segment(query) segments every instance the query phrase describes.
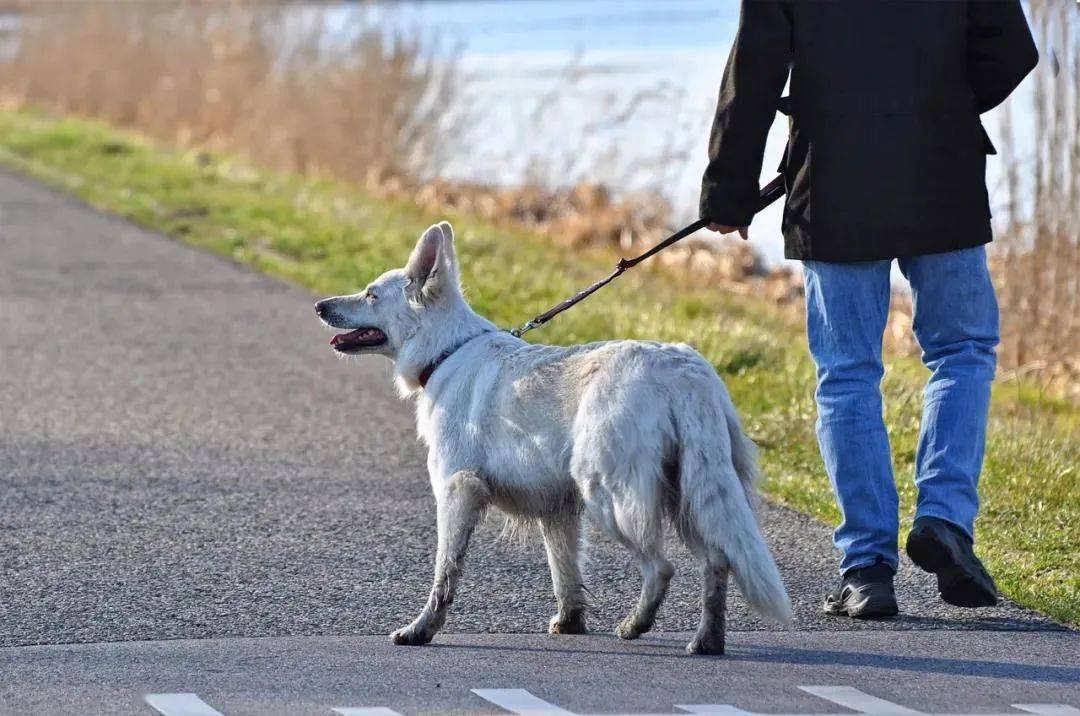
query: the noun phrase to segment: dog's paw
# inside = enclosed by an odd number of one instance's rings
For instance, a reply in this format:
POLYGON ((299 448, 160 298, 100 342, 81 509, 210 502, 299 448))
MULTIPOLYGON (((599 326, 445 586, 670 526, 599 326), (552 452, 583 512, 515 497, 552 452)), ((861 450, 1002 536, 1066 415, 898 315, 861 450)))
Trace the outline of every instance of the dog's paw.
POLYGON ((696 635, 692 641, 687 645, 686 650, 689 654, 696 655, 724 655, 725 647, 724 639, 712 636, 704 637, 700 635, 696 635))
POLYGON ((557 614, 550 619, 549 628, 549 634, 583 634, 587 633, 587 628, 584 616, 580 614, 571 616, 564 619, 557 614))
POLYGON ((616 635, 621 638, 627 640, 631 640, 639 638, 647 629, 643 629, 633 617, 627 617, 619 624, 615 631, 616 635))
POLYGON ((430 642, 434 635, 426 630, 422 630, 413 625, 409 625, 390 634, 392 642, 396 645, 417 646, 424 645, 430 642))

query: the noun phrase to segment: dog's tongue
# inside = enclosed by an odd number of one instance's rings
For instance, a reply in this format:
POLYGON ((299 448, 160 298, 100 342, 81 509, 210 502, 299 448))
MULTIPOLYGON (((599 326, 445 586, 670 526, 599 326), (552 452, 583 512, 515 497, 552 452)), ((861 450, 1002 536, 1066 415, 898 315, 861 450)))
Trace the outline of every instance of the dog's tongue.
POLYGON ((330 342, 330 346, 335 346, 355 340, 359 339, 369 330, 365 328, 361 328, 350 332, 342 334, 338 334, 333 337, 330 342))

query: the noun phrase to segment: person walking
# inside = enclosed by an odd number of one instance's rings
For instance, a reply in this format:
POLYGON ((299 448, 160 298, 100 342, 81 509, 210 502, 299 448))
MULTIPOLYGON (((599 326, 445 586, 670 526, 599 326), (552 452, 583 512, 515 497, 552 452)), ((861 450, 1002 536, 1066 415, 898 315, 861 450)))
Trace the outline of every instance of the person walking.
POLYGON ((711 135, 699 210, 715 232, 746 234, 758 201, 758 183, 768 130, 778 109, 789 116, 790 132, 781 168, 787 192, 782 221, 786 257, 802 261, 805 280, 808 342, 817 368, 817 434, 822 457, 843 517, 833 539, 842 554, 840 583, 824 597, 825 612, 859 618, 887 617, 898 613, 892 580, 898 565, 898 500, 880 390, 883 336, 890 302, 890 274, 893 259, 909 283, 913 302, 913 329, 929 371, 916 459, 917 509, 905 550, 918 567, 936 574, 941 599, 962 607, 995 605, 996 585, 973 551, 974 527, 999 329, 997 305, 984 247, 992 238, 985 174, 986 155, 996 153, 979 116, 1002 102, 1037 64, 1038 54, 1019 0, 920 1, 916 0, 743 0, 737 36, 726 66, 711 135), (790 72, 790 96, 780 97, 790 72))

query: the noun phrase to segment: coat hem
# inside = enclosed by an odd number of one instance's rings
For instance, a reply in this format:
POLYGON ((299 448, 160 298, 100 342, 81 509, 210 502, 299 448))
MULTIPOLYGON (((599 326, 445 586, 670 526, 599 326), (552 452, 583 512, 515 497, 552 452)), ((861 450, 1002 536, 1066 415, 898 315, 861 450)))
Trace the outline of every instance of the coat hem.
POLYGON ((785 237, 785 258, 790 260, 807 261, 819 261, 833 263, 850 263, 898 259, 943 253, 983 246, 993 241, 993 236, 988 232, 986 236, 974 237, 968 240, 945 244, 937 240, 928 241, 923 245, 910 244, 904 248, 890 249, 881 246, 867 247, 868 251, 849 251, 814 250, 803 242, 801 246, 791 237, 785 237))

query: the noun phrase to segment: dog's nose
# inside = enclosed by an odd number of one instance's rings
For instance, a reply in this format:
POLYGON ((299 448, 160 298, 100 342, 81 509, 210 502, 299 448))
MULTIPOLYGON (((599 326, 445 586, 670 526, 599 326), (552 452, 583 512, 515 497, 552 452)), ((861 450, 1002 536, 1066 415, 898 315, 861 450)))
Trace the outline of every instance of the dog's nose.
POLYGON ((327 300, 323 300, 315 303, 315 310, 317 314, 320 318, 325 318, 327 310, 327 300))

